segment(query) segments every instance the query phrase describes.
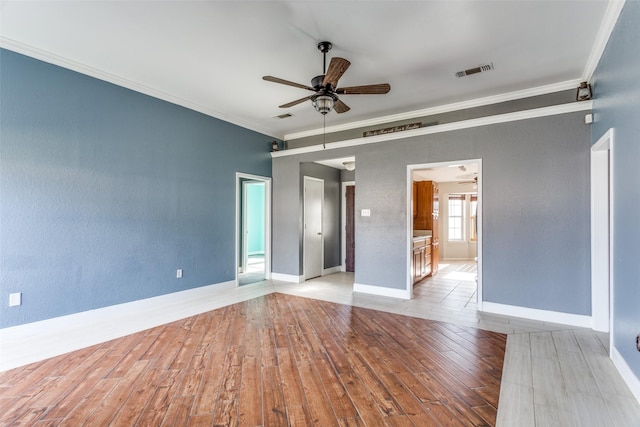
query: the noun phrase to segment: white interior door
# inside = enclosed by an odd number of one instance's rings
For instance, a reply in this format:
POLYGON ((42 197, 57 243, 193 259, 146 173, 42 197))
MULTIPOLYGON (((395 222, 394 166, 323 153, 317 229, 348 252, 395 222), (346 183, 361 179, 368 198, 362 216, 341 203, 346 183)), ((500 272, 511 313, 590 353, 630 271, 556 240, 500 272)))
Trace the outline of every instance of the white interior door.
POLYGON ((316 277, 321 276, 323 269, 323 231, 322 227, 323 217, 323 205, 324 181, 320 179, 304 176, 304 237, 303 242, 304 274, 305 280, 316 277))

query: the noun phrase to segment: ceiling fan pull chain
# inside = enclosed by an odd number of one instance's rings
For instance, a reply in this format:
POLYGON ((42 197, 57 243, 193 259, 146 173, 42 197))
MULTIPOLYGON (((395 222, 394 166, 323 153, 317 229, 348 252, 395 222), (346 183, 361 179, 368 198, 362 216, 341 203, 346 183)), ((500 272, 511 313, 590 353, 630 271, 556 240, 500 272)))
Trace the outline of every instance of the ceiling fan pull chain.
POLYGON ((326 142, 326 115, 323 114, 323 149, 326 149, 325 140, 326 142))

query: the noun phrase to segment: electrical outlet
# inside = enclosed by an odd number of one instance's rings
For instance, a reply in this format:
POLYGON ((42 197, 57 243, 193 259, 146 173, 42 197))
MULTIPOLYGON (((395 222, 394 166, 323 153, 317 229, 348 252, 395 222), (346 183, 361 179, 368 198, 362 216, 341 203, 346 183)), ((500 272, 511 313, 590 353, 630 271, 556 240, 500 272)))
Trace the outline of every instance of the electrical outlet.
POLYGON ((11 293, 9 296, 9 305, 10 307, 19 306, 21 305, 21 299, 22 294, 20 293, 11 293))
POLYGON ((183 271, 182 269, 178 269, 176 274, 176 278, 182 278, 183 276, 183 271))

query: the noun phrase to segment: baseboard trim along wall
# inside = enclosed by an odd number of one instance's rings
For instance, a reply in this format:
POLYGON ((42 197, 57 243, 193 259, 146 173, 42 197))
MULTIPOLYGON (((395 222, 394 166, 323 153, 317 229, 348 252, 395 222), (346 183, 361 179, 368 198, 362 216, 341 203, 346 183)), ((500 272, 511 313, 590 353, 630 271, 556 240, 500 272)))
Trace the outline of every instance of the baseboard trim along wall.
MULTIPOLYGON (((7 328, 0 329, 0 372, 63 354, 178 320, 196 315, 238 302, 237 294, 223 291, 237 288, 234 280, 126 303, 101 308, 7 328)), ((273 287, 264 287, 261 293, 267 294, 273 292, 273 287)))
POLYGON ((571 314, 553 311, 516 306, 502 304, 484 301, 482 307, 483 312, 508 316, 516 317, 545 322, 572 326, 592 329, 592 320, 591 316, 571 314))
POLYGON ((411 300, 411 292, 405 289, 398 289, 362 284, 354 283, 353 287, 353 291, 356 292, 388 297, 411 300))
POLYGON ((292 283, 300 283, 304 282, 304 276, 300 276, 278 273, 273 273, 272 271, 271 275, 271 279, 277 281, 287 282, 292 283))
POLYGON ((611 347, 611 358, 616 368, 634 396, 640 404, 640 380, 635 375, 615 346, 611 347))

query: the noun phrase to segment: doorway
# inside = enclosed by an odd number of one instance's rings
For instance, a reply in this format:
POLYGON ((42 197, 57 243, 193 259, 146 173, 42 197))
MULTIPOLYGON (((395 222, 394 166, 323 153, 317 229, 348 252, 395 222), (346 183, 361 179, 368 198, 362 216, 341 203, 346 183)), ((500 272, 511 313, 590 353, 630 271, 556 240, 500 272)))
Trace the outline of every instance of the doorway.
MULTIPOLYGON (((440 281, 444 284, 450 274, 452 280, 458 280, 464 276, 465 286, 472 289, 464 289, 473 295, 472 302, 478 311, 482 311, 482 179, 481 159, 462 160, 414 165, 407 165, 407 289, 407 294, 414 298, 414 283, 418 286, 424 282, 431 281, 430 289, 439 290, 431 284, 440 281), (413 267, 415 247, 414 242, 418 245, 429 241, 428 236, 438 236, 439 252, 437 260, 430 259, 443 270, 429 276, 430 270, 417 278, 413 267), (420 182, 433 189, 429 197, 438 200, 438 207, 432 212, 424 212, 424 207, 417 206, 414 198, 421 194, 414 185, 414 181, 420 182), (424 215, 433 216, 437 221, 424 221, 424 215), (430 223, 438 230, 428 230, 430 223), (460 265, 454 269, 446 263, 460 265), (420 220, 428 226, 423 230, 420 220), (437 190, 438 196, 434 197, 437 190)), ((425 255, 434 253, 431 247, 426 246, 424 250, 425 255)), ((422 245, 417 248, 422 251, 422 245)))
POLYGON ((236 284, 240 286, 261 282, 270 278, 270 258, 271 244, 270 233, 271 222, 270 218, 271 182, 270 178, 246 174, 236 173, 236 198, 236 284))
POLYGON ((341 271, 351 272, 355 272, 355 181, 346 181, 342 183, 342 194, 344 198, 342 202, 342 218, 341 222, 343 231, 341 241, 342 265, 341 271))
POLYGON ((303 215, 304 220, 303 257, 303 272, 305 280, 321 276, 324 268, 324 250, 323 227, 324 191, 324 180, 307 176, 304 176, 304 192, 303 215))
POLYGON ((613 257, 611 240, 612 224, 612 175, 613 129, 610 129, 591 147, 591 252, 592 314, 593 329, 597 331, 608 332, 613 336, 611 318, 612 308, 612 293, 613 279, 611 266, 613 257))

